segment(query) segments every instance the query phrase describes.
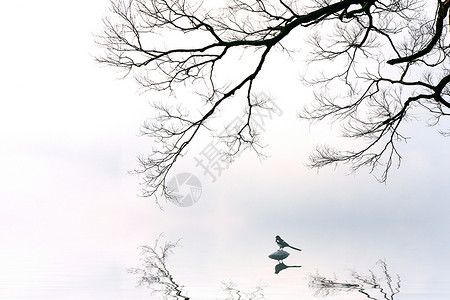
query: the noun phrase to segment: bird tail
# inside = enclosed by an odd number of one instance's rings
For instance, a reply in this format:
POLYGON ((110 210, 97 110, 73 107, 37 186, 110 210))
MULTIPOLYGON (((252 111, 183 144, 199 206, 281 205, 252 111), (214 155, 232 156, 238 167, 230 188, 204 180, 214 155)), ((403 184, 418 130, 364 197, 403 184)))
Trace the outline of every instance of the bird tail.
POLYGON ((298 251, 303 251, 301 249, 290 246, 289 247, 291 248, 298 251))

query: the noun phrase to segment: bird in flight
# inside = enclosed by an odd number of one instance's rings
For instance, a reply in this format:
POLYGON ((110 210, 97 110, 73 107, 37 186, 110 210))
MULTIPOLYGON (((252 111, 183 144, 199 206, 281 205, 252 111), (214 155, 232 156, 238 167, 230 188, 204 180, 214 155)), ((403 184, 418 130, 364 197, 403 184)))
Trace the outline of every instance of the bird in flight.
POLYGON ((282 249, 286 247, 288 247, 298 251, 301 251, 301 249, 293 247, 294 246, 291 246, 286 242, 279 236, 277 234, 276 238, 276 242, 278 246, 279 246, 281 250, 282 249))

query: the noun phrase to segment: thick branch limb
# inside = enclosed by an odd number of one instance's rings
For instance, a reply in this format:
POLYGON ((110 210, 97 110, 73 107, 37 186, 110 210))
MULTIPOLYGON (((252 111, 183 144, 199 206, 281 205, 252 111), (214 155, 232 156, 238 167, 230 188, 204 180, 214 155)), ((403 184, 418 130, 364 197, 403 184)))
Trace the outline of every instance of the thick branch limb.
POLYGON ((436 125, 441 118, 449 115, 450 97, 448 66, 450 48, 443 43, 446 32, 445 20, 450 6, 450 0, 437 1, 436 14, 431 19, 426 13, 420 0, 379 1, 373 0, 313 0, 315 5, 307 7, 300 2, 257 0, 233 0, 223 9, 207 9, 205 4, 192 5, 186 0, 114 0, 112 11, 115 17, 104 19, 105 31, 96 42, 107 51, 104 56, 97 58, 98 62, 124 69, 127 75, 131 72, 144 89, 174 93, 180 85, 189 89, 201 100, 198 105, 192 104, 194 114, 181 107, 174 108, 165 101, 154 109, 160 113, 153 121, 144 125, 142 134, 151 137, 157 146, 149 156, 139 158, 140 168, 134 172, 144 176, 143 196, 151 196, 161 189, 164 196, 171 197, 166 185, 166 178, 173 166, 203 129, 215 130, 208 122, 227 106, 232 98, 245 107, 245 121, 219 138, 230 147, 230 159, 249 145, 258 152, 258 134, 253 126, 254 110, 259 104, 254 90, 268 55, 278 49, 292 53, 285 45, 291 36, 296 41, 295 30, 311 31, 312 55, 308 62, 318 70, 314 75, 307 73, 303 81, 316 89, 315 102, 301 112, 300 117, 313 122, 327 118, 343 123, 343 137, 365 140, 360 149, 339 151, 329 147, 319 147, 317 152, 311 156, 311 166, 318 168, 336 162, 350 163, 352 171, 366 165, 372 171, 381 166, 384 170, 380 180, 385 180, 389 169, 396 159, 400 163, 401 157, 397 150, 397 143, 407 139, 400 131, 408 118, 408 111, 417 106, 424 107, 432 117, 431 125, 436 125), (229 75, 237 67, 242 67, 239 74, 229 75))
POLYGON ((401 57, 394 59, 388 60, 387 63, 393 65, 401 63, 410 62, 415 60, 429 53, 441 38, 443 31, 445 18, 447 17, 448 12, 450 5, 450 1, 441 2, 438 0, 439 6, 439 10, 438 10, 435 28, 435 31, 430 41, 427 46, 423 49, 409 56, 401 57))

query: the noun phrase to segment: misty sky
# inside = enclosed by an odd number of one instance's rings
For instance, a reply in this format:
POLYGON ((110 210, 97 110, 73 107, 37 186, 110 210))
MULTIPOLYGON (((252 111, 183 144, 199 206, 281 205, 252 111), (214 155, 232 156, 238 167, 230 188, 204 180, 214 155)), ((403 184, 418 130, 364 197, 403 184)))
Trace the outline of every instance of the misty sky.
MULTIPOLYGON (((423 119, 410 123, 405 130, 412 139, 400 146, 403 162, 400 169, 393 168, 387 183, 382 185, 364 169, 349 175, 346 166, 315 171, 303 166, 315 144, 330 141, 343 145, 350 142, 335 139, 329 123, 311 127, 296 118, 296 112, 312 93, 298 84, 295 67, 302 68, 302 63, 273 59, 263 77, 284 114, 267 121, 263 138, 268 159, 260 160, 251 152, 246 152, 213 182, 195 163, 195 159, 211 140, 201 137, 176 167, 172 175, 183 172, 193 173, 202 182, 202 196, 195 205, 184 209, 167 202, 162 211, 152 199, 138 197, 140 179, 127 173, 137 167, 136 156, 147 153, 151 146, 146 138, 138 136, 140 126, 151 113, 150 100, 158 98, 157 94, 140 94, 131 79, 119 80, 115 70, 98 66, 92 57, 99 53, 93 42, 95 33, 101 31, 101 19, 108 10, 110 1, 8 1, 2 4, 2 44, 0 51, 3 61, 0 96, 0 299, 149 299, 151 290, 135 287, 137 280, 125 270, 138 265, 138 245, 151 244, 162 232, 164 240, 181 241, 169 260, 175 279, 184 285, 192 299, 225 299, 220 289, 222 282, 231 280, 244 290, 252 290, 259 282, 266 283, 266 299, 315 299, 307 285, 308 275, 318 272, 326 276, 347 278, 351 269, 365 274, 380 259, 385 259, 390 269, 402 278, 402 289, 397 299, 448 299, 450 295, 450 206, 448 193, 450 165, 448 139, 439 135, 436 128, 427 128, 423 119), (302 269, 288 269, 275 276, 274 262, 266 256, 277 249, 274 239, 277 234, 304 250, 300 253, 292 252, 285 264, 302 264, 302 269)), ((353 299, 351 295, 336 295, 333 299, 353 299)), ((450 127, 448 120, 442 128, 450 127)))

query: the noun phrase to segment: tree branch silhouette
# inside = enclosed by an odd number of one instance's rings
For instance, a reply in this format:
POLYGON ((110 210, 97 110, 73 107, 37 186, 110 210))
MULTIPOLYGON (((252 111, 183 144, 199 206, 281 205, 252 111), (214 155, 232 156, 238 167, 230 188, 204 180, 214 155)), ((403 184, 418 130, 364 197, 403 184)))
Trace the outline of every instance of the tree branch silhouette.
MULTIPOLYGON (((231 160, 239 153, 249 147, 262 155, 258 129, 252 123, 255 108, 262 105, 255 87, 270 55, 281 52, 292 54, 284 42, 299 39, 295 32, 309 33, 310 56, 297 55, 307 59, 308 70, 301 80, 315 89, 314 102, 305 106, 298 116, 313 123, 326 119, 341 123, 343 137, 361 141, 344 150, 321 145, 310 155, 309 167, 318 168, 337 163, 347 163, 352 171, 367 166, 371 172, 382 170, 377 179, 384 182, 392 165, 400 166, 401 158, 397 144, 409 139, 403 132, 405 122, 409 121, 412 110, 424 109, 430 120, 429 125, 437 125, 450 114, 450 99, 448 63, 449 48, 445 42, 449 1, 435 0, 436 12, 432 15, 426 13, 422 0, 319 0, 305 1, 231 0, 222 8, 219 3, 182 0, 112 0, 111 15, 104 19, 104 32, 97 37, 97 44, 105 50, 104 54, 96 58, 98 62, 124 70, 124 77, 132 74, 143 89, 166 93, 168 99, 154 105, 157 116, 142 127, 142 134, 151 138, 155 145, 152 152, 139 158, 139 167, 134 172, 143 178, 142 196, 171 196, 166 184, 168 175, 177 160, 183 156, 196 137, 203 132, 214 132, 213 119, 217 119, 222 111, 237 102, 245 107, 245 122, 227 130, 227 135, 218 138, 231 147, 224 157, 231 160), (187 88, 198 101, 193 104, 171 103, 169 96, 174 94, 181 88, 187 88), (230 76, 230 72, 238 66, 244 70, 230 76)), ((448 136, 450 131, 443 130, 441 135, 448 136)))

